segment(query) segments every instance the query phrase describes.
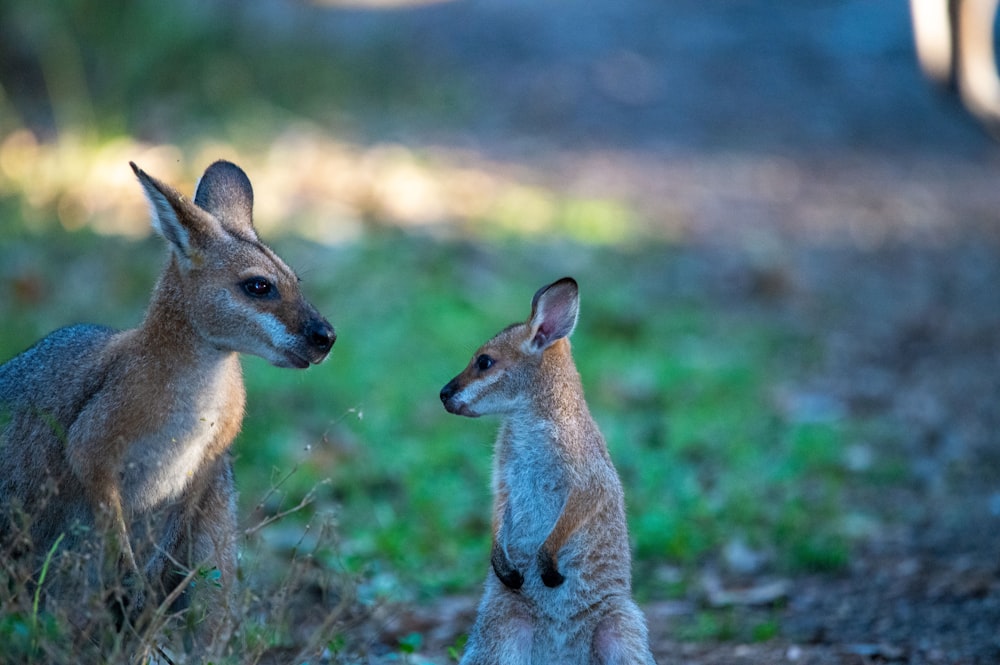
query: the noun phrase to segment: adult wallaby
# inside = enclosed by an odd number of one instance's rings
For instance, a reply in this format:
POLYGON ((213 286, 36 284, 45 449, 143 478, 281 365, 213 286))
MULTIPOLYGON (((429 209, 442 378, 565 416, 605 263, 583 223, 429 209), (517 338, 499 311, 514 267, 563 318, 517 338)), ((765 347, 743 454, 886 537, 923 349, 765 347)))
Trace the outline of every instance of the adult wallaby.
POLYGON ((568 341, 578 318, 578 286, 568 276, 536 292, 527 322, 508 326, 476 351, 468 367, 441 390, 440 397, 448 412, 471 417, 498 413, 504 418, 495 444, 493 475, 493 542, 491 559, 493 574, 488 575, 477 618, 466 646, 461 665, 595 664, 652 665, 645 618, 631 597, 631 562, 622 488, 601 434, 588 409, 568 341))
POLYGON ((230 447, 241 425, 246 397, 238 353, 255 354, 280 367, 305 368, 326 358, 336 339, 334 329, 301 294, 297 275, 259 239, 252 224, 253 192, 246 174, 233 163, 218 161, 210 166, 199 181, 193 201, 131 164, 150 204, 154 229, 169 242, 169 259, 153 291, 144 320, 137 328, 121 331, 93 325, 77 325, 57 330, 0 367, 0 554, 8 556, 42 556, 55 547, 109 553, 102 571, 91 571, 92 577, 106 579, 109 567, 136 592, 122 600, 132 614, 176 596, 190 569, 217 569, 209 586, 231 587, 236 573, 236 507, 230 447))

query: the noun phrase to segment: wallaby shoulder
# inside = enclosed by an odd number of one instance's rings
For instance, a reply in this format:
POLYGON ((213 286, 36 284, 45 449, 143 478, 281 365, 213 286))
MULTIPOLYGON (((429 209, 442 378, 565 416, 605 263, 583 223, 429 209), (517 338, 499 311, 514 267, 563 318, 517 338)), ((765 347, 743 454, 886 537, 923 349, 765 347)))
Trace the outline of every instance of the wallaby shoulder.
POLYGON ((91 324, 77 324, 55 330, 21 353, 0 365, 0 411, 11 411, 28 404, 41 408, 75 404, 101 381, 94 364, 100 359, 100 352, 119 331, 109 327, 91 324), (51 390, 54 384, 61 388, 57 391, 51 390))

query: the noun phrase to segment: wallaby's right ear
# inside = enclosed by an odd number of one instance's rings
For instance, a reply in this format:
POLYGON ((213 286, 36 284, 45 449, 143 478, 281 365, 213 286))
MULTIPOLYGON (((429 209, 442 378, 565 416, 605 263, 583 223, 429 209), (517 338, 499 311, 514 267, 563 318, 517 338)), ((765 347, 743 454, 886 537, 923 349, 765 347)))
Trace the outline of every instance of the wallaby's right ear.
POLYGON ((526 350, 535 352, 543 350, 559 339, 569 336, 575 328, 577 322, 579 309, 578 286, 575 280, 568 276, 538 290, 534 296, 532 302, 532 312, 528 322, 530 335, 526 343, 526 350))
POLYGON ((130 165, 143 188, 151 209, 152 223, 156 231, 168 241, 176 255, 188 267, 199 262, 202 244, 206 237, 216 232, 215 226, 217 222, 171 187, 148 174, 131 161, 130 165))
POLYGON ((219 159, 208 167, 197 184, 194 199, 195 204, 218 219, 224 227, 256 240, 257 236, 252 224, 253 190, 249 179, 243 170, 234 163, 219 159))

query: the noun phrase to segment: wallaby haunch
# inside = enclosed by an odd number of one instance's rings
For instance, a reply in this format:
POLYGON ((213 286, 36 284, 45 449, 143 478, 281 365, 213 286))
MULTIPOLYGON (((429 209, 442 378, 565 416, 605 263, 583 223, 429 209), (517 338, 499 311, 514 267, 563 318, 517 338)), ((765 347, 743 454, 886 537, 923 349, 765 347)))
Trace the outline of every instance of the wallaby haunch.
POLYGON ((528 321, 507 327, 475 352, 468 367, 441 390, 440 397, 448 412, 471 417, 496 413, 503 417, 494 450, 492 573, 488 575, 477 618, 466 646, 461 665, 649 665, 655 662, 649 648, 645 618, 631 597, 631 561, 622 487, 601 434, 588 409, 568 341, 578 317, 578 289, 575 280, 566 277, 536 292, 528 321))
MULTIPOLYGON (((0 556, 42 556, 57 543, 61 549, 83 548, 97 540, 106 562, 136 593, 122 600, 131 613, 167 600, 192 568, 217 569, 211 585, 226 589, 234 583, 236 559, 236 508, 230 447, 242 423, 245 393, 238 353, 255 354, 280 367, 304 368, 325 360, 336 339, 334 329, 301 294, 297 275, 259 239, 252 224, 253 192, 246 174, 233 163, 218 161, 210 166, 199 181, 193 201, 131 164, 150 204, 155 230, 168 241, 170 255, 140 327, 122 331, 91 325, 76 325, 55 331, 0 367, 0 556)), ((90 572, 105 580, 108 570, 90 572)))

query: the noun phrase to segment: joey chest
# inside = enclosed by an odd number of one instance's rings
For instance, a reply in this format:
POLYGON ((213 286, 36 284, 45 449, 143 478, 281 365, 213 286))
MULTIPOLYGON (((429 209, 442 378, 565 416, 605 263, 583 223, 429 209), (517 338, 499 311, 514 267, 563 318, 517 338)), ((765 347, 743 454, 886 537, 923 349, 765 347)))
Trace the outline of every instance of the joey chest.
POLYGON ((563 508, 568 492, 566 480, 561 474, 523 473, 507 481, 508 497, 505 513, 502 517, 508 547, 530 552, 535 551, 551 530, 563 508))
POLYGON ((495 473, 497 482, 506 492, 506 506, 503 514, 496 517, 501 520, 503 544, 512 556, 531 556, 546 538, 563 510, 572 480, 570 472, 554 452, 551 429, 539 429, 519 436, 508 433, 495 473))

